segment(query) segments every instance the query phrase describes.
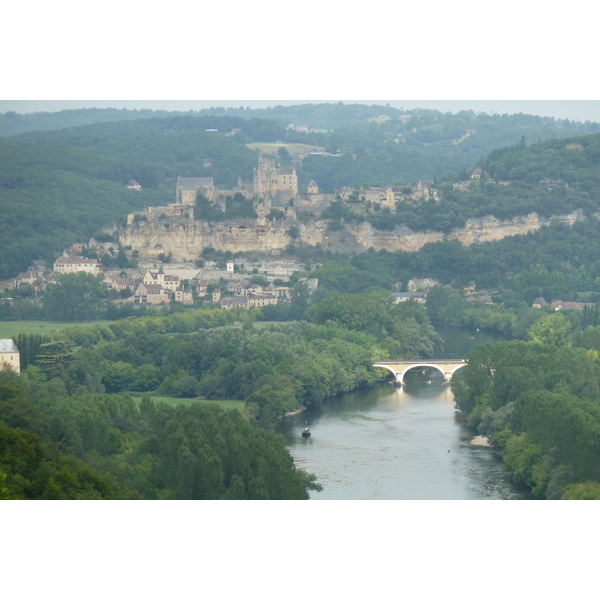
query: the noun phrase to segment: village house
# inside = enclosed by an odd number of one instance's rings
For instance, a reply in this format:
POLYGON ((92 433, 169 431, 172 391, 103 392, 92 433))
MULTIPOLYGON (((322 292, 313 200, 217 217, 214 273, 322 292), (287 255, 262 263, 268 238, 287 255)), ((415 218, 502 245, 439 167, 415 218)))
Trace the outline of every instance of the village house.
POLYGON ((393 190, 390 186, 386 188, 370 188, 367 190, 360 188, 358 193, 360 201, 366 202, 370 202, 381 205, 381 207, 395 208, 395 199, 393 190))
POLYGON ((426 293, 422 292, 392 292, 391 296, 396 304, 410 300, 413 300, 420 304, 426 304, 426 293))
POLYGON ((274 296, 262 294, 263 295, 247 296, 248 306, 252 308, 255 307, 261 307, 269 305, 276 305, 278 302, 278 297, 274 296))
POLYGON ((153 269, 148 269, 143 279, 143 283, 148 284, 160 285, 173 292, 180 284, 180 277, 175 274, 166 274, 161 265, 161 268, 157 270, 153 269))
POLYGON ((166 304, 170 302, 171 292, 159 284, 151 284, 141 283, 134 293, 133 302, 137 304, 166 304))
POLYGON ((194 286, 197 294, 200 298, 206 296, 208 288, 211 284, 209 280, 203 279, 195 280, 191 282, 194 286))
POLYGON ((187 305, 193 305, 194 301, 193 293, 192 288, 188 286, 184 289, 181 285, 174 290, 174 301, 187 305))
POLYGON ((409 292, 410 298, 414 300, 418 303, 421 304, 425 304, 426 302, 427 294, 424 292, 409 292))
POLYGON ((564 302, 561 300, 555 300, 550 306, 555 310, 561 310, 564 308, 568 308, 578 310, 582 310, 585 305, 581 302, 564 302))
POLYGON ((238 280, 227 281, 226 287, 227 291, 232 293, 237 296, 242 296, 246 294, 246 289, 249 284, 248 280, 244 280, 240 281, 238 280))
POLYGON ((20 353, 15 343, 12 339, 0 339, 0 370, 10 370, 17 373, 20 373, 20 353))
POLYGON ((74 243, 68 248, 64 250, 63 255, 66 256, 76 256, 82 252, 86 247, 86 244, 80 243, 74 243))
POLYGON ((120 278, 107 278, 104 282, 109 289, 115 290, 119 292, 126 290, 134 291, 136 284, 134 280, 127 278, 118 277, 120 278))
POLYGON ((228 310, 238 307, 244 308, 245 310, 249 310, 248 297, 233 296, 235 297, 231 297, 223 298, 220 303, 221 308, 228 310))
POLYGON ((350 200, 351 195, 355 193, 358 194, 353 188, 350 188, 345 186, 340 189, 335 189, 334 191, 335 195, 339 197, 339 199, 346 201, 350 200))
POLYGON ((73 256, 61 256, 54 262, 54 272, 61 274, 85 272, 94 275, 100 274, 100 266, 97 260, 93 259, 73 256))
POLYGON ((410 299, 410 293, 408 292, 395 292, 391 294, 391 295, 394 300, 395 304, 407 301, 410 299))
POLYGON ((127 184, 127 188, 130 189, 137 191, 141 191, 142 187, 135 179, 131 179, 127 184))
POLYGON ((538 309, 548 305, 548 304, 543 297, 537 297, 533 302, 532 307, 538 309))
POLYGON ((437 199, 437 190, 431 186, 433 186, 433 181, 419 181, 412 191, 411 196, 412 200, 427 200, 431 198, 437 199))
POLYGON ((31 267, 30 267, 27 272, 23 272, 18 274, 14 281, 13 289, 18 289, 24 285, 34 286, 32 285, 39 280, 39 276, 33 271, 31 267))

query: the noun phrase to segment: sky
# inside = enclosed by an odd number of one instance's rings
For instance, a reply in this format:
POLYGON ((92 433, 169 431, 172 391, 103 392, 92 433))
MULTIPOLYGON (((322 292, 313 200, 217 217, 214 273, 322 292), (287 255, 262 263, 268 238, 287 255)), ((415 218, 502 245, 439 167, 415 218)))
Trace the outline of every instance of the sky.
MULTIPOLYGON (((461 110, 473 110, 477 112, 507 114, 521 113, 581 121, 591 121, 600 122, 600 101, 587 100, 410 100, 389 99, 385 100, 342 100, 345 104, 354 103, 389 105, 408 110, 416 108, 425 108, 455 113, 461 110)), ((339 100, 276 100, 271 100, 0 100, 0 113, 13 111, 21 114, 35 112, 52 112, 69 109, 88 108, 114 108, 166 110, 180 111, 197 110, 214 106, 264 108, 269 106, 326 102, 339 102, 339 100)))
POLYGON ((451 3, 432 0, 406 5, 373 0, 368 6, 346 5, 342 14, 335 2, 324 0, 305 0, 301 7, 286 7, 273 0, 251 3, 193 3, 171 0, 167 12, 162 7, 125 0, 108 0, 90 13, 73 13, 69 2, 58 0, 50 4, 40 2, 33 14, 31 3, 10 3, 4 10, 5 22, 27 22, 27 37, 17 28, 5 28, 0 43, 4 63, 0 80, 0 111, 26 112, 97 106, 191 110, 220 105, 259 107, 319 101, 380 103, 409 109, 419 107, 455 112, 464 109, 501 114, 518 112, 600 123, 600 96, 594 60, 597 55, 595 20, 585 17, 589 7, 583 0, 571 0, 568 6, 555 11, 546 3, 505 0, 500 6, 482 6, 472 0, 457 0, 451 3))

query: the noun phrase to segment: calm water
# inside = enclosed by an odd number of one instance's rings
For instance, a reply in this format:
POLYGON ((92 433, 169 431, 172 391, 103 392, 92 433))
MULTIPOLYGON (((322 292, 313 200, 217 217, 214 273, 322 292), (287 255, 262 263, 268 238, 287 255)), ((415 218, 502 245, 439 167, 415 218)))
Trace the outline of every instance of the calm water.
MULTIPOLYGON (((522 497, 513 488, 502 471, 500 462, 489 448, 470 445, 475 433, 462 424, 460 413, 455 409, 451 389, 442 385, 443 377, 436 371, 408 373, 404 388, 396 388, 390 384, 381 384, 372 388, 351 392, 329 399, 320 407, 283 420, 280 430, 298 466, 316 475, 325 490, 311 493, 311 499, 412 499, 416 500, 439 499, 510 499, 522 497), (312 431, 312 438, 302 439, 300 433, 307 422, 312 431)), ((485 335, 477 339, 477 332, 444 331, 447 341, 446 352, 453 352, 460 344, 473 345, 478 341, 494 341, 485 335)))

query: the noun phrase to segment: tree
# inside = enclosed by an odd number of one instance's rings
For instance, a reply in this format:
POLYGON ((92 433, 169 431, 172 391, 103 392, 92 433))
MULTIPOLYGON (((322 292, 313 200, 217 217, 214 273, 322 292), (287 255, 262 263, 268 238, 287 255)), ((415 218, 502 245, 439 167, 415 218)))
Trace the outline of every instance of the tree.
POLYGON ((427 314, 430 320, 434 322, 444 322, 446 315, 445 309, 449 300, 449 295, 442 285, 436 285, 431 288, 427 295, 426 306, 427 314))
POLYGON ((589 481, 585 482, 571 484, 566 487, 561 497, 562 500, 600 500, 600 483, 595 481, 589 481))
POLYGON ((569 335, 572 327, 571 323, 561 314, 549 314, 541 317, 528 331, 528 335, 531 340, 548 345, 561 346, 568 345, 570 339, 569 335))
POLYGON ((105 291, 102 286, 100 276, 94 276, 88 273, 76 273, 59 275, 57 284, 49 286, 44 295, 44 311, 47 319, 64 322, 83 321, 93 320, 97 317, 100 306, 101 300, 105 295, 105 291))

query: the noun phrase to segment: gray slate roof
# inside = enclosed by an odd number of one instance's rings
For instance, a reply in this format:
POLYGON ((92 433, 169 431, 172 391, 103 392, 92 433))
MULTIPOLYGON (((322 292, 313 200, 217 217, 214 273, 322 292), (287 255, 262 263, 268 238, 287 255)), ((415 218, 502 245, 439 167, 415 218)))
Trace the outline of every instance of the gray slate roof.
POLYGON ((178 186, 183 187, 187 187, 189 186, 194 188, 200 186, 213 186, 213 177, 178 177, 178 186))
POLYGON ((18 353, 19 351, 16 345, 12 339, 0 339, 0 353, 8 353, 13 352, 18 353))

